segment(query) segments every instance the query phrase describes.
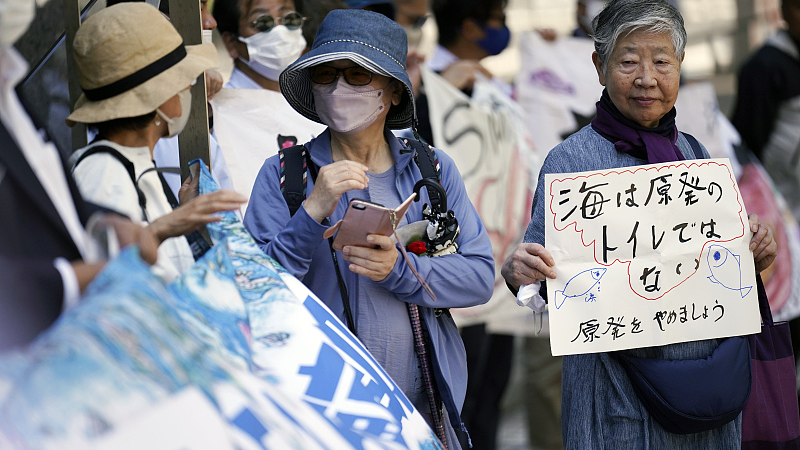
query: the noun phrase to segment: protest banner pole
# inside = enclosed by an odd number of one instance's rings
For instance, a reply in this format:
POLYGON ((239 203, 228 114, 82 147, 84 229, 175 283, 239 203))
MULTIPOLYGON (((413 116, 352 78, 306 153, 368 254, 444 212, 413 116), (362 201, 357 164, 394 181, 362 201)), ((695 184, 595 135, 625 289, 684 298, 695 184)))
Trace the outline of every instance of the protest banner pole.
MULTIPOLYGON (((178 137, 180 153, 181 179, 186 179, 189 175, 188 163, 195 159, 201 159, 210 167, 209 150, 209 137, 208 108, 206 90, 205 73, 199 76, 196 83, 191 88, 192 97, 191 112, 186 126, 178 137)), ((200 4, 198 0, 176 1, 170 2, 170 18, 172 23, 182 36, 185 45, 197 45, 202 43, 202 25, 200 4)))

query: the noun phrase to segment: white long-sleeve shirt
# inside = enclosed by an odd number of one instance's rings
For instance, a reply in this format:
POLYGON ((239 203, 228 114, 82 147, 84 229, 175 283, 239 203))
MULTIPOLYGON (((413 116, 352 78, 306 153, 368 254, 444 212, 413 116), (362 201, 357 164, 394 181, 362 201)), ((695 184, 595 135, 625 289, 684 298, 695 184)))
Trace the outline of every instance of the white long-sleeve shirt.
MULTIPOLYGON (((142 175, 145 171, 155 167, 148 147, 126 147, 107 140, 99 140, 75 152, 70 159, 73 164, 86 151, 98 145, 102 145, 112 147, 133 163, 138 185, 146 200, 146 218, 140 206, 137 192, 128 172, 123 164, 113 156, 107 153, 98 153, 88 156, 73 169, 73 175, 82 194, 86 200, 109 208, 126 215, 136 222, 145 225, 173 211, 168 201, 156 171, 152 171, 142 175)), ((157 263, 153 267, 153 272, 166 282, 170 282, 194 264, 191 248, 184 236, 166 239, 159 247, 157 263)))

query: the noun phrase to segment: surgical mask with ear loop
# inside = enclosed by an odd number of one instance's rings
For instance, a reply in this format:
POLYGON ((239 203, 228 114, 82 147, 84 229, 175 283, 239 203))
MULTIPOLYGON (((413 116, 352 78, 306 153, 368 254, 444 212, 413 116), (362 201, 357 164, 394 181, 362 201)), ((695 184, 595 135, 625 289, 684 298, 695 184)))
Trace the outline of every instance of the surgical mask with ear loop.
POLYGON ((345 134, 352 134, 362 131, 374 123, 380 113, 387 107, 384 103, 383 96, 384 92, 389 86, 383 89, 376 89, 370 85, 360 86, 351 86, 341 75, 337 81, 329 84, 313 84, 312 88, 316 111, 323 123, 335 131, 345 134))
POLYGON ((169 138, 176 136, 184 129, 188 121, 189 115, 191 111, 191 103, 192 97, 190 89, 186 89, 178 93, 179 100, 181 108, 181 114, 177 117, 169 117, 157 108, 156 111, 157 115, 163 119, 167 125, 168 129, 168 133, 166 137, 169 138))
POLYGON ((247 46, 249 61, 241 60, 257 73, 270 80, 277 81, 281 72, 290 64, 300 57, 307 44, 302 34, 302 28, 291 30, 283 25, 278 25, 268 31, 258 33, 246 38, 237 38, 247 46))
POLYGON ((14 44, 25 32, 34 19, 36 13, 35 0, 0 0, 0 50, 6 49, 14 44))

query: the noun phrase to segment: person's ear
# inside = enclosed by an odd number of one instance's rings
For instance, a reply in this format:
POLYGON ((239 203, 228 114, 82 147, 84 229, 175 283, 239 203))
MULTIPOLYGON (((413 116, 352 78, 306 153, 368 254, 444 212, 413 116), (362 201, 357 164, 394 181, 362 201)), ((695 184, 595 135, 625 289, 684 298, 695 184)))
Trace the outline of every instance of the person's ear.
POLYGON ((485 33, 482 26, 475 20, 471 18, 468 18, 463 21, 461 29, 461 33, 463 37, 467 40, 472 42, 476 42, 486 37, 485 33))
POLYGON ((599 82, 602 86, 606 86, 606 82, 603 67, 603 63, 600 59, 598 54, 595 50, 592 54, 592 60, 596 70, 598 77, 599 82))
POLYGON ((399 105, 402 100, 402 96, 405 89, 403 83, 393 79, 392 97, 391 101, 392 105, 399 105))
MULTIPOLYGON (((240 55, 236 44, 240 42, 234 34, 226 31, 221 34, 222 39, 230 57, 234 60, 238 59, 240 55)), ((241 55, 247 57, 249 61, 249 55, 241 55)))

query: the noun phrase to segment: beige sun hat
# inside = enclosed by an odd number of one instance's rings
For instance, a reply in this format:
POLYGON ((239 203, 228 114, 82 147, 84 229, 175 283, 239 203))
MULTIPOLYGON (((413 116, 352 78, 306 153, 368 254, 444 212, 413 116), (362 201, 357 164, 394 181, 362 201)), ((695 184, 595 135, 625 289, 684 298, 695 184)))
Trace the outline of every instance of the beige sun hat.
POLYGON ((73 112, 67 118, 67 124, 72 127, 76 122, 87 123, 97 123, 115 119, 140 116, 155 111, 159 106, 194 82, 203 71, 219 66, 217 52, 213 44, 184 46, 180 35, 168 20, 154 7, 146 3, 128 3, 119 4, 103 9, 86 20, 76 33, 73 50, 80 83, 83 93, 77 101, 73 112))

